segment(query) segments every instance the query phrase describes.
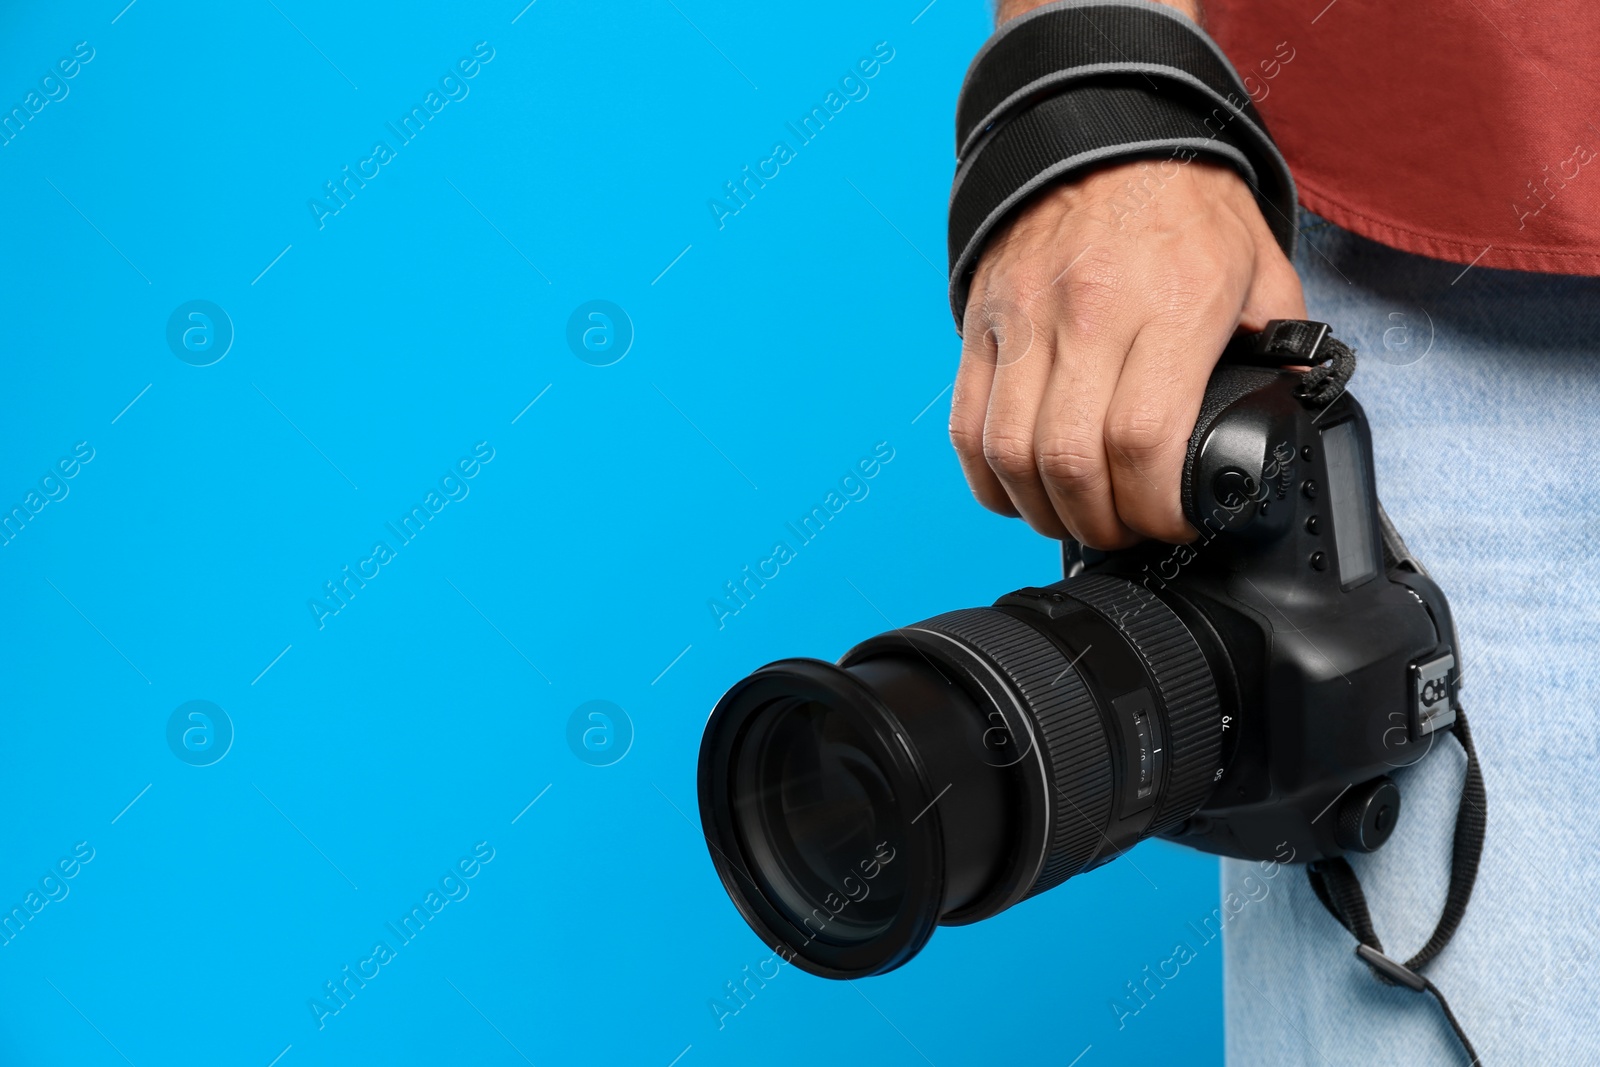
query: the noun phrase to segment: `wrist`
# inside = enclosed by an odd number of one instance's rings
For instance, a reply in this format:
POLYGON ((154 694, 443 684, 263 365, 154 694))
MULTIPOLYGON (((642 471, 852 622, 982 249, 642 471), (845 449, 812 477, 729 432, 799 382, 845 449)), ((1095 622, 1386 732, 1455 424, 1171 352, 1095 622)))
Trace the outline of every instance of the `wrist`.
POLYGON ((1081 0, 1051 3, 1034 0, 997 0, 1002 24, 972 59, 956 105, 957 166, 949 209, 950 301, 958 329, 963 321, 973 274, 986 242, 1015 214, 1049 187, 1076 184, 1093 171, 1132 161, 1139 178, 1124 169, 1117 183, 1130 187, 1127 201, 1103 205, 1118 230, 1132 225, 1164 232, 1192 212, 1196 197, 1165 189, 1172 179, 1191 192, 1209 185, 1214 194, 1203 217, 1258 216, 1286 257, 1294 250, 1295 191, 1292 177, 1236 71, 1215 44, 1179 4, 1139 0, 1081 0), (1190 166, 1203 159, 1219 169, 1190 166))

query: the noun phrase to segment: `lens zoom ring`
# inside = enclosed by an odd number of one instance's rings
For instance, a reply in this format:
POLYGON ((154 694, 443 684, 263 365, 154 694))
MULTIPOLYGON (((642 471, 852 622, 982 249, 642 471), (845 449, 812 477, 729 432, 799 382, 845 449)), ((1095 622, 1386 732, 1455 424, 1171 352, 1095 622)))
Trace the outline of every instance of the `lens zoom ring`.
POLYGON ((1215 681, 1200 649, 1187 627, 1167 606, 1146 589, 1127 580, 1100 575, 1089 575, 1070 580, 1059 588, 1068 595, 1090 606, 1119 629, 1134 645, 1156 683, 1167 713, 1169 768, 1168 782, 1151 827, 1151 832, 1162 832, 1194 814, 1211 790, 1221 754, 1220 706, 1215 681))
POLYGON ((1014 616, 990 609, 968 609, 944 614, 918 624, 916 628, 946 633, 982 653, 1018 692, 1026 714, 1031 716, 1037 740, 1044 747, 1052 820, 1047 856, 1029 896, 1048 890, 1080 871, 1101 850, 1112 804, 1111 758, 1105 727, 1093 700, 1076 671, 1070 670, 1061 650, 1042 634, 1014 616))

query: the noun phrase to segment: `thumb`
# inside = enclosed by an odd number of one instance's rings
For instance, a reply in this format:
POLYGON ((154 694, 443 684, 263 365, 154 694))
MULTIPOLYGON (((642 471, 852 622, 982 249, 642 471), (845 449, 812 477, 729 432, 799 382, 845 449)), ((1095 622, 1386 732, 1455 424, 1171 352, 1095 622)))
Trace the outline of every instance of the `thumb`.
POLYGON ((1307 314, 1300 280, 1292 265, 1274 243, 1259 254, 1257 269, 1240 314, 1239 325, 1248 330, 1257 331, 1263 329, 1268 321, 1275 319, 1304 319, 1307 314))

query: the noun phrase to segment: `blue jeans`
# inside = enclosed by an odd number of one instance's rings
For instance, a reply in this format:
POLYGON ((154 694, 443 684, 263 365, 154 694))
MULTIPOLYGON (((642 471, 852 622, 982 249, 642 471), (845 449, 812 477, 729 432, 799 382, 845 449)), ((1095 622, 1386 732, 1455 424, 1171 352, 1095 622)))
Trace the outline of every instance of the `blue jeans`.
MULTIPOLYGON (((1456 938, 1425 971, 1443 991, 1486 1064, 1600 1063, 1600 721, 1600 562, 1596 561, 1600 451, 1600 279, 1464 268, 1388 249, 1306 214, 1297 258, 1311 318, 1329 322, 1361 357, 1351 389, 1371 419, 1380 497, 1401 534, 1450 598, 1462 645, 1463 697, 1487 783, 1489 828, 1476 890, 1456 938)), ((1231 1065, 1458 1064, 1466 1062, 1431 996, 1379 984, 1353 954, 1355 940, 1324 910, 1297 866, 1272 879, 1267 897, 1239 911, 1225 931, 1227 1057, 1231 1065)), ((1442 741, 1425 761, 1393 774, 1403 793, 1402 815, 1392 839, 1377 853, 1353 858, 1386 951, 1402 961, 1424 945, 1445 900, 1453 826, 1465 761, 1454 741, 1442 741)), ((1224 861, 1222 891, 1244 895, 1253 864, 1224 861)))

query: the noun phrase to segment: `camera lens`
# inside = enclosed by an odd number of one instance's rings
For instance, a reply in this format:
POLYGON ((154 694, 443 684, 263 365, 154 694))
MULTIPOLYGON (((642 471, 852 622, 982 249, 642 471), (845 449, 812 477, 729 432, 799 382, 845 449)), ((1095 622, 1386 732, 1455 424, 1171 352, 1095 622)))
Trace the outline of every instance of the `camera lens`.
POLYGON ((699 787, 702 818, 716 868, 741 914, 768 943, 807 970, 830 977, 855 977, 890 970, 919 950, 943 916, 958 913, 995 881, 1010 845, 999 836, 1025 821, 1016 810, 1009 770, 979 758, 986 721, 968 694, 911 646, 901 645, 841 666, 800 658, 771 664, 735 685, 717 706, 702 744, 699 787))
MULTIPOLYGON (((758 858, 753 866, 763 880, 763 889, 794 926, 802 926, 829 894, 849 894, 862 884, 865 872, 857 869, 857 860, 897 854, 904 846, 906 829, 894 788, 864 734, 843 713, 815 700, 778 708, 757 726, 760 732, 736 768, 735 823, 743 851, 758 858)), ((835 944, 860 943, 882 934, 892 922, 904 893, 904 866, 889 864, 875 879, 871 894, 839 914, 817 936, 835 944)))
POLYGON ((921 951, 936 926, 977 922, 1114 857, 1151 834, 1175 828, 1201 807, 1222 765, 1222 715, 1212 662, 1219 654, 1200 616, 1124 579, 1095 574, 1010 594, 993 607, 952 612, 870 639, 833 664, 801 658, 771 663, 733 686, 713 711, 702 742, 699 771, 701 816, 713 861, 729 897, 759 936, 798 966, 825 977, 850 978, 890 971, 921 951))

